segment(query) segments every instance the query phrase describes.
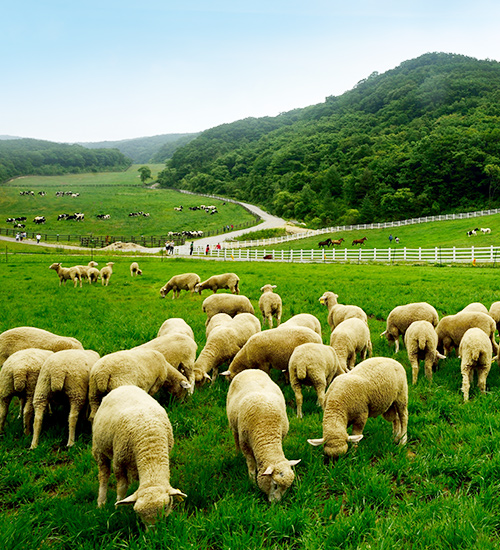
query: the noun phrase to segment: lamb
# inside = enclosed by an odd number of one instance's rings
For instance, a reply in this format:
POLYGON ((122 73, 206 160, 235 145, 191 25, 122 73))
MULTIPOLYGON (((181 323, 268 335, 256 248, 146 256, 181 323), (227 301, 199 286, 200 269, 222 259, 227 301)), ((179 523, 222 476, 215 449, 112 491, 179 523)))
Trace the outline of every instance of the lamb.
POLYGON ((420 360, 424 360, 425 377, 432 382, 433 367, 437 365, 438 359, 445 359, 446 357, 437 351, 438 337, 435 329, 431 322, 424 320, 412 322, 405 333, 404 340, 412 370, 412 383, 416 384, 418 379, 419 365, 420 360))
POLYGON ((334 377, 345 372, 345 369, 338 359, 335 350, 331 347, 323 344, 311 343, 307 343, 297 346, 294 350, 289 361, 289 373, 290 383, 295 395, 297 410, 297 418, 303 418, 302 408, 303 398, 301 388, 302 385, 313 386, 317 394, 317 403, 324 410, 325 391, 332 381, 334 377))
POLYGON ((17 327, 10 329, 0 334, 0 367, 9 356, 17 351, 28 348, 35 348, 49 350, 54 352, 66 349, 83 349, 83 345, 76 338, 57 335, 48 331, 34 327, 17 327))
MULTIPOLYGON (((244 346, 250 337, 259 332, 261 329, 259 320, 252 313, 241 313, 234 317, 234 319, 227 315, 229 322, 215 327, 210 332, 207 338, 206 344, 196 361, 194 365, 196 383, 200 384, 207 379, 210 379, 209 373, 213 370, 212 382, 217 376, 219 366, 232 360, 243 346, 244 346)), ((226 314, 218 314, 211 319, 214 319, 220 315, 226 314)))
POLYGON ((495 323, 491 316, 485 313, 472 311, 473 312, 460 312, 454 315, 449 315, 442 318, 435 329, 438 336, 438 349, 440 352, 444 350, 444 355, 449 356, 453 347, 458 349, 462 338, 466 331, 470 328, 476 327, 482 329, 488 336, 491 342, 493 351, 496 354, 499 350, 494 338, 496 327, 495 323))
POLYGON ((272 290, 277 287, 275 285, 267 284, 260 288, 262 294, 259 300, 259 307, 263 318, 263 322, 268 321, 269 328, 273 328, 273 318, 274 316, 278 327, 280 325, 282 312, 282 298, 272 290))
POLYGON ((322 343, 321 337, 309 328, 303 327, 281 327, 260 332, 250 337, 234 358, 226 371, 221 374, 231 380, 240 372, 246 369, 260 369, 269 374, 271 366, 288 374, 289 360, 295 348, 303 343, 322 343))
POLYGON ((315 332, 320 336, 322 336, 322 330, 320 321, 314 315, 307 313, 301 313, 293 316, 289 319, 280 325, 280 328, 292 326, 298 326, 305 327, 309 328, 315 332))
POLYGON ((289 425, 284 397, 278 385, 274 383, 268 375, 261 371, 244 371, 237 375, 231 383, 227 395, 226 407, 229 426, 232 431, 237 452, 240 448, 246 460, 249 478, 267 495, 269 502, 278 502, 293 482, 295 476, 292 467, 298 464, 300 460, 287 460, 282 449, 282 441, 288 432, 289 425))
POLYGON ((340 323, 346 319, 351 318, 359 318, 367 323, 367 316, 360 306, 339 304, 337 300, 338 295, 332 292, 326 291, 319 299, 320 303, 327 306, 328 310, 328 323, 332 331, 339 323, 340 323))
POLYGON ((86 266, 81 265, 73 266, 78 269, 80 273, 81 279, 88 279, 90 285, 92 281, 89 277, 89 269, 91 268, 95 268, 99 264, 98 263, 94 261, 90 261, 86 266))
POLYGON ((40 371, 33 398, 33 403, 35 415, 31 449, 37 448, 45 411, 54 394, 62 391, 69 399, 70 410, 68 419, 69 433, 67 446, 72 447, 75 441, 76 425, 80 413, 87 401, 89 376, 90 369, 99 358, 98 352, 88 350, 64 350, 52 354, 43 364, 40 371))
POLYGON ((64 284, 65 285, 67 280, 72 280, 74 283, 75 288, 80 282, 80 288, 82 285, 80 270, 76 267, 66 268, 62 267, 61 263, 53 263, 48 269, 53 269, 57 272, 60 281, 59 285, 64 284))
POLYGON ((325 409, 323 420, 323 437, 319 439, 307 439, 312 446, 324 445, 324 454, 327 461, 331 458, 336 459, 347 452, 349 441, 358 443, 361 439, 364 427, 368 418, 382 415, 387 421, 392 422, 394 441, 402 445, 407 443, 408 402, 408 389, 405 368, 392 358, 376 357, 364 360, 348 373, 337 376, 331 384, 326 394, 325 409), (348 435, 347 428, 353 426, 352 435, 348 435))
POLYGON ((132 262, 130 266, 130 272, 132 277, 139 275, 142 275, 142 271, 139 267, 139 266, 137 262, 132 262))
POLYGON ((100 271, 101 282, 103 286, 108 286, 110 278, 113 272, 112 266, 114 265, 114 262, 108 262, 100 271))
POLYGON ((395 353, 399 353, 399 336, 404 336, 406 331, 413 321, 425 320, 431 323, 435 328, 439 320, 437 311, 434 307, 426 302, 417 302, 395 307, 389 314, 386 324, 386 329, 380 336, 386 336, 389 343, 395 342, 395 353))
POLYGON ((54 353, 49 350, 45 350, 34 348, 27 348, 15 352, 7 358, 0 372, 0 433, 3 429, 12 397, 17 396, 20 400, 20 411, 19 416, 23 418, 23 428, 25 434, 29 434, 31 430, 31 422, 33 418, 33 397, 40 370, 45 360, 54 353))
POLYGON ((477 381, 479 389, 483 394, 486 393, 486 381, 491 367, 492 359, 492 348, 490 339, 482 329, 475 327, 467 330, 461 340, 459 347, 459 356, 461 359, 462 391, 465 402, 469 400, 469 392, 473 377, 474 370, 476 370, 478 376, 477 381))
POLYGON ((330 338, 330 345, 335 351, 339 361, 345 371, 350 370, 355 366, 357 353, 361 355, 362 360, 365 360, 367 356, 372 357, 372 345, 368 326, 365 322, 358 318, 351 318, 343 321, 336 326, 332 332, 330 338))
POLYGON ((208 289, 212 290, 214 294, 220 289, 229 289, 232 294, 239 294, 239 277, 234 273, 223 273, 225 274, 215 275, 204 281, 196 284, 195 288, 195 292, 202 294, 203 290, 208 289))
POLYGON ((196 285, 201 281, 200 277, 195 273, 183 273, 185 274, 174 275, 160 290, 160 294, 161 298, 165 298, 171 289, 173 292, 172 299, 179 297, 181 290, 185 290, 190 291, 192 295, 195 291, 196 285))
POLYGON ((165 409, 153 398, 140 388, 127 385, 112 390, 104 399, 94 421, 92 433, 92 454, 98 465, 99 489, 97 504, 99 508, 105 505, 107 498, 107 488, 111 470, 111 460, 117 483, 117 505, 134 504, 134 510, 147 526, 154 524, 160 515, 166 517, 171 511, 174 500, 181 500, 187 496, 178 489, 173 488, 170 483, 170 456, 174 443, 173 430, 165 409), (139 479, 139 486, 134 493, 126 497, 129 481, 133 479, 139 479))
POLYGON ((202 310, 207 314, 206 325, 207 325, 212 317, 218 313, 226 313, 232 317, 240 313, 248 313, 255 314, 255 311, 250 301, 247 297, 242 295, 221 294, 219 295, 211 295, 204 300, 202 304, 202 310))
POLYGON ((194 340, 195 339, 193 330, 190 326, 184 319, 180 318, 169 318, 164 321, 161 326, 158 332, 157 337, 175 333, 178 334, 184 334, 188 336, 194 340))

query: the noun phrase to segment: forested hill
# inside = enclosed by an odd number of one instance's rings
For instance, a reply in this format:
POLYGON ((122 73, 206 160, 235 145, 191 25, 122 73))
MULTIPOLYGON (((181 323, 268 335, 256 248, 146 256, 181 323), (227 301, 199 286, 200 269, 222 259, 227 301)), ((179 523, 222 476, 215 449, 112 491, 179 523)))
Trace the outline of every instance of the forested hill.
POLYGON ((383 74, 374 73, 341 96, 326 98, 324 103, 266 118, 241 120, 205 131, 197 138, 176 151, 159 178, 161 185, 230 196, 263 205, 278 215, 309 221, 314 226, 400 219, 416 216, 500 205, 500 62, 479 60, 454 54, 430 53, 406 62, 383 74))
POLYGON ((4 182, 11 178, 26 175, 60 175, 70 173, 77 173, 107 171, 117 171, 126 169, 131 165, 131 161, 116 149, 99 149, 91 150, 78 145, 70 145, 26 138, 24 139, 0 140, 0 182, 4 182))

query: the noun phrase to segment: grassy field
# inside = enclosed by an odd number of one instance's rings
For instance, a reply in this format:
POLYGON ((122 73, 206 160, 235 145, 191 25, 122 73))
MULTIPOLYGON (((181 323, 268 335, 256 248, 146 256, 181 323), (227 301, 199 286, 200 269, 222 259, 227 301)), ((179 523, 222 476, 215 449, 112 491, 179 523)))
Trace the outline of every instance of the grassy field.
MULTIPOLYGON (((153 530, 146 531, 130 508, 114 509, 115 486, 111 482, 107 507, 97 510, 97 469, 90 451, 91 436, 88 422, 80 422, 75 447, 66 449, 67 432, 64 411, 57 409, 44 425, 39 448, 29 451, 31 437, 23 435, 16 402, 12 404, 0 446, 0 548, 10 549, 167 549, 326 549, 330 548, 393 549, 499 548, 500 539, 500 381, 498 365, 494 364, 488 379, 488 393, 481 396, 474 385, 469 404, 462 403, 459 361, 454 355, 441 363, 430 385, 421 373, 417 386, 410 386, 408 446, 396 448, 391 440, 391 426, 381 418, 368 419, 363 441, 334 464, 324 466, 321 449, 308 446, 307 438, 322 437, 321 416, 313 390, 305 390, 304 420, 296 419, 293 392, 277 377, 286 399, 291 428, 283 446, 288 459, 300 459, 294 484, 281 502, 272 506, 248 480, 244 458, 236 453, 224 410, 228 384, 224 379, 197 389, 192 397, 181 403, 160 395, 174 427, 175 443, 172 455, 171 482, 189 497, 153 530)), ((256 307, 263 283, 275 283, 284 303, 284 319, 303 311, 316 315, 323 326, 323 341, 328 342, 327 311, 317 300, 326 289, 338 293, 340 302, 360 305, 368 314, 374 354, 398 359, 412 378, 404 347, 396 356, 381 335, 387 315, 395 305, 424 300, 434 305, 441 316, 457 312, 470 302, 489 304, 500 299, 500 278, 493 268, 334 265, 273 265, 253 263, 225 264, 194 260, 147 258, 139 260, 144 276, 132 279, 129 274, 130 259, 117 256, 99 258, 99 262, 116 261, 110 286, 58 287, 57 275, 47 267, 60 257, 55 253, 43 255, 18 254, 0 255, 0 284, 3 292, 0 331, 16 326, 31 325, 78 338, 86 347, 104 354, 132 347, 153 338, 165 318, 182 317, 193 327, 199 353, 205 344, 205 329, 201 303, 204 297, 182 294, 179 300, 159 299, 159 289, 172 275, 193 270, 203 278, 226 271, 235 271, 241 278, 241 290, 256 307)), ((88 262, 88 255, 71 259, 74 264, 88 262)))

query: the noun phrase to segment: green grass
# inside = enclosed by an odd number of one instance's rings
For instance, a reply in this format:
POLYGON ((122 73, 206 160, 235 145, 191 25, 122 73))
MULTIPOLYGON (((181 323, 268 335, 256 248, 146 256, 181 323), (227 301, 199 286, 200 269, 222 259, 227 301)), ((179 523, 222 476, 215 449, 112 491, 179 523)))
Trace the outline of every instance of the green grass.
MULTIPOLYGON (((498 365, 494 364, 488 379, 488 393, 482 396, 473 384, 470 403, 462 403, 459 361, 454 355, 441 363, 430 385, 420 372, 418 384, 409 388, 409 440, 406 447, 395 447, 391 441, 391 426, 381 418, 368 419, 364 440, 333 465, 324 466, 321 449, 307 445, 307 438, 321 437, 321 416, 313 390, 304 389, 304 420, 296 419, 293 391, 276 378, 284 392, 291 427, 283 446, 288 459, 300 459, 294 483, 280 504, 269 505, 262 494, 248 482, 243 456, 235 452, 225 413, 227 383, 224 379, 198 389, 191 398, 181 403, 162 397, 173 425, 175 438, 171 474, 171 483, 189 495, 158 528, 146 532, 131 509, 114 509, 115 486, 110 485, 108 506, 97 510, 97 469, 90 451, 91 437, 88 423, 81 421, 74 448, 66 449, 67 429, 63 412, 47 418, 37 450, 29 451, 31 437, 23 435, 16 404, 12 404, 4 433, 0 438, 0 547, 6 549, 187 548, 220 549, 325 549, 329 548, 400 549, 498 548, 500 541, 500 381, 498 365)), ((241 278, 241 291, 257 306, 261 285, 273 282, 283 299, 285 320, 294 314, 309 311, 322 322, 324 343, 329 339, 326 310, 317 300, 326 289, 337 292, 342 303, 358 304, 367 312, 375 355, 394 356, 411 373, 404 347, 396 356, 380 334, 385 329, 385 318, 394 306, 412 301, 428 301, 437 308, 440 316, 457 312, 470 302, 481 301, 487 306, 500 299, 500 280, 497 269, 463 267, 263 264, 255 263, 217 263, 198 260, 139 258, 144 275, 132 280, 128 268, 131 260, 118 255, 99 258, 99 262, 116 261, 110 286, 59 287, 57 276, 47 267, 60 256, 54 253, 45 255, 10 254, 0 257, 0 286, 3 292, 0 331, 16 326, 31 325, 78 338, 88 348, 104 354, 138 345, 154 337, 166 317, 183 317, 192 326, 200 352, 205 342, 205 319, 200 306, 204 297, 182 294, 179 300, 159 299, 159 288, 174 274, 195 270, 202 277, 234 270, 241 278)), ((73 264, 88 262, 87 255, 71 258, 73 264)))

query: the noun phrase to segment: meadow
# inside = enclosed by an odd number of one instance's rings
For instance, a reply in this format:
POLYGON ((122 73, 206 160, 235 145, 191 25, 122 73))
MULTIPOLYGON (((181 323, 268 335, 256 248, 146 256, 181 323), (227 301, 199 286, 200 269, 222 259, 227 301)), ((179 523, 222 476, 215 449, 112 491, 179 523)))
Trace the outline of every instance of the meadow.
MULTIPOLYGON (((474 384, 470 402, 463 404, 459 360, 454 354, 440 364, 430 384, 421 371, 417 386, 410 386, 408 443, 404 448, 393 445, 390 425, 380 417, 368 420, 363 441, 335 463, 324 465, 321 448, 311 448, 306 439, 322 436, 322 416, 312 389, 305 389, 304 420, 296 419, 294 395, 280 377, 273 376, 284 392, 291 426, 283 448, 288 459, 302 459, 295 468, 296 480, 281 502, 270 506, 263 494, 249 482, 243 455, 236 454, 225 411, 228 381, 221 379, 199 388, 182 403, 158 394, 173 424, 175 443, 171 459, 171 483, 189 496, 152 530, 146 531, 131 508, 114 509, 115 488, 111 480, 107 506, 97 510, 97 469, 91 453, 90 424, 80 421, 75 447, 65 448, 67 430, 64 409, 56 409, 44 424, 39 447, 30 452, 31 437, 23 434, 16 401, 11 406, 4 434, 0 435, 0 548, 10 549, 165 549, 325 549, 329 548, 392 549, 498 548, 500 541, 500 376, 495 362, 488 378, 488 393, 481 396, 474 384)), ((337 292, 341 303, 357 304, 367 312, 375 355, 394 357, 404 365, 411 382, 411 374, 404 346, 397 355, 380 334, 385 328, 385 319, 395 305, 425 300, 435 306, 440 316, 455 313, 471 302, 491 303, 500 299, 500 280, 496 269, 464 267, 264 264, 147 257, 138 259, 144 276, 132 279, 128 269, 131 259, 123 255, 100 257, 98 262, 115 261, 110 285, 59 286, 56 274, 47 267, 61 258, 58 252, 0 255, 0 284, 3 292, 0 331, 27 324, 78 338, 86 347, 104 354, 132 347, 155 337, 162 322, 168 317, 182 317, 193 327, 199 353, 205 344, 205 317, 200 308, 203 297, 184 294, 177 300, 159 298, 159 289, 172 275, 194 270, 203 278, 229 270, 239 274, 241 291, 256 307, 262 284, 275 283, 284 303, 283 320, 302 312, 314 313, 322 323, 324 343, 329 339, 326 308, 317 301, 326 289, 337 292)), ((66 259, 65 265, 89 262, 89 254, 66 259)))

